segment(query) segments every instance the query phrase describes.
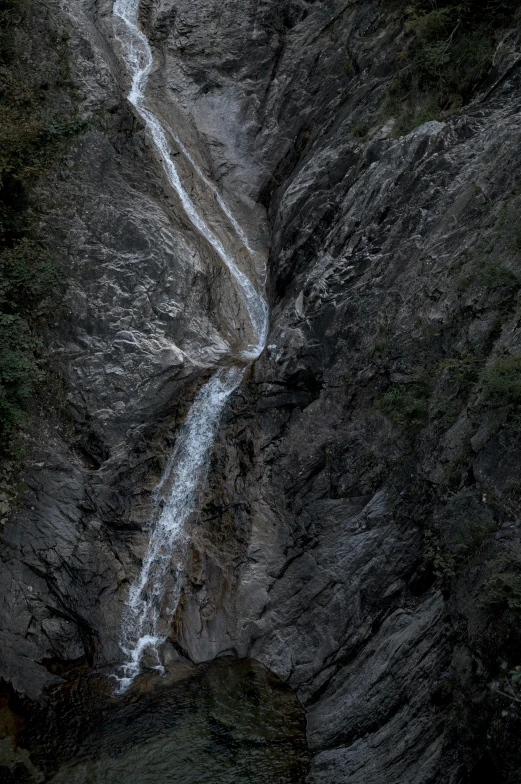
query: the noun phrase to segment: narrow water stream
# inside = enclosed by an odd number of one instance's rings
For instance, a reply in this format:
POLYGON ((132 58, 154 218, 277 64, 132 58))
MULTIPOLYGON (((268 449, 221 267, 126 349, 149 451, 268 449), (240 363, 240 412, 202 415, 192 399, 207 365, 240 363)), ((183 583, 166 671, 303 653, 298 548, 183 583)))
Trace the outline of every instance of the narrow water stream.
POLYGON ((148 665, 162 670, 160 648, 167 638, 171 620, 176 610, 182 589, 182 576, 186 546, 185 524, 194 508, 206 474, 206 466, 222 412, 229 397, 240 383, 244 370, 244 362, 250 362, 259 356, 265 345, 268 326, 268 307, 265 299, 238 264, 219 236, 213 231, 184 186, 168 142, 170 136, 185 159, 202 182, 216 197, 217 206, 228 221, 231 230, 250 256, 253 271, 257 262, 257 255, 250 245, 248 239, 215 187, 204 174, 172 128, 165 126, 146 104, 146 88, 153 64, 151 47, 139 24, 139 0, 115 0, 113 10, 116 26, 116 35, 132 83, 128 99, 145 122, 166 175, 193 227, 209 244, 228 270, 242 300, 250 323, 252 341, 241 350, 242 365, 218 369, 198 395, 176 440, 176 446, 154 495, 154 527, 140 573, 131 586, 122 621, 121 647, 126 659, 118 676, 120 692, 125 690, 140 671, 145 657, 148 665))
POLYGON ((199 391, 177 436, 175 447, 166 466, 162 477, 154 492, 154 505, 157 515, 140 573, 137 579, 131 586, 122 621, 121 647, 127 658, 119 684, 120 690, 124 690, 139 672, 144 654, 155 663, 151 666, 162 669, 159 654, 160 647, 167 638, 171 621, 177 607, 182 588, 182 573, 187 542, 184 526, 197 500, 197 493, 206 478, 209 455, 222 412, 230 395, 239 384, 245 371, 235 367, 218 370, 199 391))

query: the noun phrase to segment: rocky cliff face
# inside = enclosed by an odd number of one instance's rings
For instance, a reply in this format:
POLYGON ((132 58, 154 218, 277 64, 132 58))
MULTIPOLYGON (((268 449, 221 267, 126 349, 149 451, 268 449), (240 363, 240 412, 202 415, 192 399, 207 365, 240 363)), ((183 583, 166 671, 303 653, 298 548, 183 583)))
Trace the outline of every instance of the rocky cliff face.
MULTIPOLYGON (((518 781, 519 702, 508 674, 519 662, 518 612, 521 607, 518 416, 521 337, 519 314, 519 139, 521 134, 519 44, 515 31, 505 31, 487 81, 470 104, 442 122, 433 119, 399 136, 392 111, 382 112, 404 35, 402 4, 359 2, 142 0, 141 19, 155 51, 149 97, 221 191, 260 252, 271 237, 269 271, 271 326, 267 350, 249 372, 226 415, 214 451, 207 493, 190 526, 192 539, 186 589, 173 624, 171 656, 201 662, 226 652, 257 658, 291 685, 307 708, 312 783, 475 782, 484 771, 504 783, 518 781)), ((150 495, 194 391, 246 323, 228 277, 188 224, 165 181, 144 129, 125 101, 126 78, 117 56, 109 0, 63 1, 48 8, 70 32, 69 50, 83 115, 91 123, 42 197, 54 203, 43 219, 48 243, 63 258, 69 280, 64 310, 49 327, 50 359, 66 380, 69 423, 43 417, 28 438, 24 497, 5 525, 2 548, 2 677, 35 700, 57 679, 57 663, 84 661, 101 668, 117 660, 120 611, 146 545, 150 495)))

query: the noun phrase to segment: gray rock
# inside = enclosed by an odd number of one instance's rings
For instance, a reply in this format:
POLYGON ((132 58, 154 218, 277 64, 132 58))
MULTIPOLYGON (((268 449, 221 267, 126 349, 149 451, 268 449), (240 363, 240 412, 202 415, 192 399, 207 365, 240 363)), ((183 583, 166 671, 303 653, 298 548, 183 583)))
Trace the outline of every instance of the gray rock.
MULTIPOLYGON (((266 350, 231 403, 213 452, 208 488, 190 523, 192 542, 185 589, 174 623, 167 657, 205 661, 225 652, 257 658, 290 684, 307 707, 309 742, 314 756, 308 781, 359 784, 461 784, 476 761, 471 755, 486 731, 468 715, 459 739, 455 735, 448 678, 454 676, 454 693, 468 685, 481 712, 496 710, 484 685, 495 665, 481 644, 486 626, 477 591, 485 586, 484 552, 502 553, 492 536, 461 578, 448 603, 426 563, 424 529, 442 518, 445 505, 462 483, 474 493, 504 493, 519 471, 521 452, 502 432, 509 411, 484 409, 478 383, 470 393, 448 367, 432 386, 427 424, 408 422, 413 441, 377 404, 390 384, 405 385, 472 350, 492 360, 498 350, 520 351, 521 325, 514 311, 498 325, 502 294, 457 285, 466 259, 492 246, 519 167, 519 58, 509 59, 480 98, 444 122, 429 122, 395 139, 393 119, 379 117, 402 25, 398 12, 376 2, 142 0, 141 15, 156 56, 148 100, 171 123, 201 168, 218 187, 261 255, 271 230, 270 273, 271 330, 266 350), (352 132, 356 123, 369 117, 373 125, 363 141, 352 132)), ((42 200, 55 200, 44 221, 46 236, 69 270, 66 310, 48 329, 52 361, 66 379, 72 426, 40 421, 27 441, 26 492, 2 535, 0 674, 20 692, 39 700, 56 680, 45 664, 53 660, 115 666, 122 608, 146 547, 151 494, 193 394, 212 366, 248 336, 247 318, 230 280, 201 238, 195 235, 167 184, 143 125, 123 100, 129 82, 118 60, 109 0, 61 3, 51 7, 71 32, 70 49, 83 115, 93 123, 67 156, 62 179, 42 187, 42 200)), ((201 209, 211 212, 213 193, 193 183, 201 209)), ((507 741, 497 741, 496 756, 511 759, 507 741)))

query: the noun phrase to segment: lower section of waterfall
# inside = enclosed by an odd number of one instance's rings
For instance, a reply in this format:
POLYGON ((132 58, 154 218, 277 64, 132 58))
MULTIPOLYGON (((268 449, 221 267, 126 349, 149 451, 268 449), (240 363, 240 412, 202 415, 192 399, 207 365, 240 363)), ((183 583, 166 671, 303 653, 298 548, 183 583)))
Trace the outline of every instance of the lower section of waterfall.
POLYGON ((160 647, 167 639, 172 619, 178 605, 182 589, 182 578, 187 547, 187 537, 185 525, 197 502, 197 498, 206 480, 210 453, 223 410, 230 396, 240 383, 245 370, 233 367, 219 369, 199 391, 178 434, 175 446, 153 495, 154 505, 153 528, 140 573, 131 586, 123 617, 121 647, 126 658, 119 681, 119 691, 124 691, 139 672, 145 654, 152 666, 162 670, 159 652, 160 647))

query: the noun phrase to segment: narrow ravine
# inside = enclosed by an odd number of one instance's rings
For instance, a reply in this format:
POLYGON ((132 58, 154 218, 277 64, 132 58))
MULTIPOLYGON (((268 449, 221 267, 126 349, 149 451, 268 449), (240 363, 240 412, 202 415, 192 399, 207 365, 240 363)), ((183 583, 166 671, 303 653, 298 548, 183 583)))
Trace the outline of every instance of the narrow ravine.
POLYGON ((215 194, 217 205, 229 223, 230 229, 246 250, 255 268, 257 254, 216 188, 203 173, 178 137, 174 129, 164 126, 146 105, 146 88, 153 64, 152 50, 146 36, 139 26, 139 0, 116 0, 113 7, 117 38, 131 81, 128 99, 145 123, 166 175, 194 229, 206 240, 226 267, 243 303, 251 325, 252 340, 241 350, 238 358, 229 357, 233 364, 219 368, 199 391, 177 437, 175 447, 161 479, 154 492, 153 529, 140 572, 130 588, 129 597, 123 614, 120 643, 125 659, 118 677, 119 689, 124 691, 140 671, 145 657, 148 665, 162 670, 160 648, 168 636, 170 624, 177 607, 182 590, 182 575, 188 542, 185 525, 195 507, 206 476, 209 456, 222 413, 230 396, 240 383, 246 366, 260 355, 265 345, 268 326, 268 308, 266 300, 208 224, 184 186, 168 142, 170 136, 186 161, 205 186, 215 194))

